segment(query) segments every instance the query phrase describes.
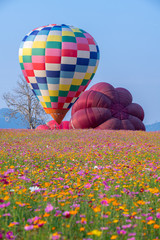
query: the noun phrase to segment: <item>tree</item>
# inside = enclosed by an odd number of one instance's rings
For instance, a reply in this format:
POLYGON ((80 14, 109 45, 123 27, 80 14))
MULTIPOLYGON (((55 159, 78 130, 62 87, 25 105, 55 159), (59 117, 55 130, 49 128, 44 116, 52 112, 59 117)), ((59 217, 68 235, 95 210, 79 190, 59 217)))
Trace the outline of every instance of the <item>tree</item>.
POLYGON ((26 121, 28 125, 28 128, 33 129, 37 128, 35 127, 41 124, 45 124, 45 121, 49 120, 49 117, 45 112, 40 103, 34 94, 26 81, 23 77, 20 77, 20 80, 17 81, 17 85, 18 85, 16 89, 13 89, 13 93, 6 93, 2 96, 7 105, 10 110, 9 114, 7 115, 11 118, 17 118, 17 114, 20 113, 21 117, 21 119, 26 121))

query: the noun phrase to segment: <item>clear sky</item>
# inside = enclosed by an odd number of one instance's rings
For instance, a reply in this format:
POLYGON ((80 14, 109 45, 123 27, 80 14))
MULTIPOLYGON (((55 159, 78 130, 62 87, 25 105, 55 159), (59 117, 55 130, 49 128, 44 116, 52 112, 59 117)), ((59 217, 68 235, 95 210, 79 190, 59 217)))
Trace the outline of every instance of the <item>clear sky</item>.
MULTIPOLYGON (((0 0, 0 93, 0 108, 7 106, 1 99, 4 92, 11 91, 16 87, 16 83, 22 73, 19 65, 18 54, 19 45, 24 36, 33 29, 37 27, 49 24, 68 24, 83 29, 88 32, 94 37, 100 48, 100 61, 98 69, 89 87, 100 81, 111 83, 115 87, 123 87, 128 89, 131 93, 133 97, 133 101, 141 105, 145 112, 145 116, 144 123, 146 124, 160 121, 160 1, 158 0, 72 0, 47 0, 43 1, 37 0, 0 0)), ((67 117, 69 118, 70 112, 67 117)))

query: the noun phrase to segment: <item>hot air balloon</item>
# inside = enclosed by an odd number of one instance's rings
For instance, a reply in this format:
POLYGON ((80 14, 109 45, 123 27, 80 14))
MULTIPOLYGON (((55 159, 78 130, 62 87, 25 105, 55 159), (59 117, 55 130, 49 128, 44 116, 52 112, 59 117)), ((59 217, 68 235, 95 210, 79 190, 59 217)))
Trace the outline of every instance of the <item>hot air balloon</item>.
POLYGON ((38 130, 50 130, 50 128, 48 126, 44 124, 45 125, 40 125, 35 129, 38 130))
POLYGON ((86 88, 92 79, 96 71, 99 60, 99 50, 95 41, 91 35, 84 30, 63 24, 61 25, 52 24, 37 28, 32 31, 25 36, 21 43, 19 51, 19 59, 21 68, 25 78, 28 83, 45 110, 45 112, 50 114, 58 124, 60 124, 67 112, 75 102, 80 95, 86 88))
POLYGON ((56 124, 58 123, 54 120, 52 120, 46 123, 48 124, 45 125, 40 125, 35 129, 40 130, 65 130, 69 129, 69 121, 62 121, 61 124, 56 124))
POLYGON ((142 108, 139 104, 132 103, 132 95, 127 89, 123 88, 115 88, 108 83, 100 82, 91 87, 88 91, 85 91, 76 102, 72 108, 71 118, 70 123, 70 129, 83 129, 88 128, 101 129, 101 130, 105 129, 118 130, 122 129, 127 130, 145 130, 145 127, 143 123, 144 116, 144 112, 142 108))
POLYGON ((56 130, 65 129, 69 129, 69 121, 63 121, 59 124, 56 124, 58 123, 54 120, 52 120, 48 122, 47 125, 51 130, 55 130, 58 129, 56 130))
POLYGON ((50 129, 51 130, 57 130, 55 129, 59 130, 60 128, 60 124, 59 124, 54 120, 52 120, 46 123, 48 124, 46 124, 50 129))

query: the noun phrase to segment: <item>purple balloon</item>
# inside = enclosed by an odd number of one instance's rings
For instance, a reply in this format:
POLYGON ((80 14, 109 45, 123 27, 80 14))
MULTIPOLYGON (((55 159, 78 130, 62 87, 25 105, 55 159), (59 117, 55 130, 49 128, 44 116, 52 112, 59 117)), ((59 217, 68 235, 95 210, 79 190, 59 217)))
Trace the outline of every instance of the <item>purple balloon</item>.
POLYGON ((132 103, 132 95, 127 89, 123 88, 115 88, 108 83, 100 82, 91 87, 89 90, 84 92, 72 107, 71 119, 69 125, 70 129, 84 129, 89 128, 118 130, 122 129, 127 130, 145 130, 145 127, 143 123, 144 116, 144 112, 142 108, 139 104, 132 103))

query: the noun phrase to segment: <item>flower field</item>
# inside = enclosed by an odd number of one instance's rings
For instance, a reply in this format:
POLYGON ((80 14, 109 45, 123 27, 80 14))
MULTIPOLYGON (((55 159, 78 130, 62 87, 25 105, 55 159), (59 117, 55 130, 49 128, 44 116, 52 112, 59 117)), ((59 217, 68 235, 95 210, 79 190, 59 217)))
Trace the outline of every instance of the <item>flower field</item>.
POLYGON ((113 131, 79 130, 57 130, 53 131, 17 130, 0 130, 0 239, 33 240, 74 240, 103 240, 113 239, 134 240, 151 240, 160 239, 160 132, 113 131))

